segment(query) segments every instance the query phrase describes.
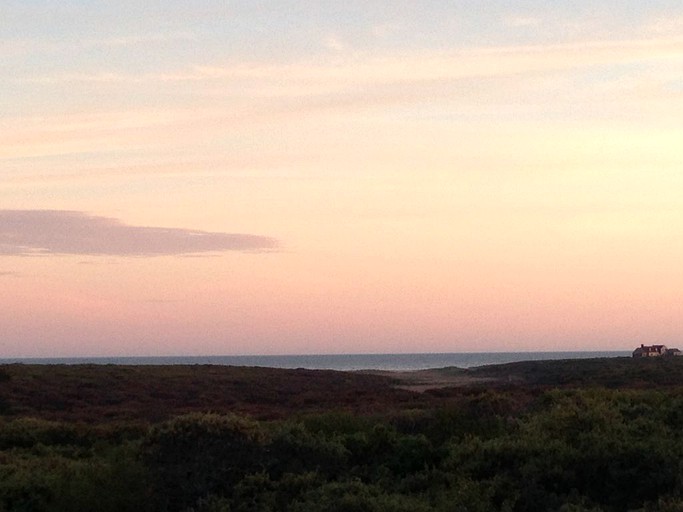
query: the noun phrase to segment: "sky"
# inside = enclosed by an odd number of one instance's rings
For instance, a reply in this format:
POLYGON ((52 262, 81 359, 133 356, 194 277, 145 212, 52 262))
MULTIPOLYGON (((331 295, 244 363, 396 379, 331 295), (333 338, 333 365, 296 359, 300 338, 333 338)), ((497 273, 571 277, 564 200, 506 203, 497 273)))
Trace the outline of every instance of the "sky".
POLYGON ((629 350, 643 342, 683 346, 683 3, 676 1, 493 0, 193 1, 2 0, 0 14, 0 357, 375 353, 598 350, 629 350))

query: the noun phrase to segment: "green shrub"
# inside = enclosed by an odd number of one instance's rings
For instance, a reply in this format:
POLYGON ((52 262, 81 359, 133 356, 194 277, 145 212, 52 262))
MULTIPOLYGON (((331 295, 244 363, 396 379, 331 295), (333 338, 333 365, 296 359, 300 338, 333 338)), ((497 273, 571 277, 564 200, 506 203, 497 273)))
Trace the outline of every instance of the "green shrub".
POLYGON ((59 446, 86 447, 90 446, 94 440, 93 430, 85 426, 68 423, 51 421, 33 418, 19 418, 0 423, 0 450, 15 448, 30 448, 39 444, 50 446, 59 446))
POLYGON ((85 458, 76 459, 66 458, 47 450, 37 456, 30 452, 14 451, 4 457, 0 466, 0 510, 12 511, 53 512, 82 512, 97 511, 106 512, 149 511, 149 497, 146 472, 137 459, 137 450, 131 446, 122 446, 108 452, 85 458))
POLYGON ((161 501, 158 506, 163 510, 179 510, 194 505, 199 499, 213 494, 219 496, 229 494, 233 486, 247 474, 260 469, 264 462, 264 434, 258 424, 245 418, 233 415, 204 414, 194 413, 173 419, 154 428, 144 441, 142 451, 143 460, 153 479, 154 491, 161 501))
POLYGON ((378 487, 361 483, 357 481, 337 482, 329 483, 309 492, 300 500, 294 503, 291 508, 292 512, 425 512, 433 510, 429 504, 417 498, 402 495, 386 493, 378 487))
POLYGON ((289 473, 318 472, 332 477, 338 475, 346 469, 349 456, 347 448, 340 442, 334 439, 329 439, 319 433, 312 433, 301 424, 288 422, 281 426, 274 434, 271 442, 268 447, 269 457, 269 470, 277 475, 289 473))

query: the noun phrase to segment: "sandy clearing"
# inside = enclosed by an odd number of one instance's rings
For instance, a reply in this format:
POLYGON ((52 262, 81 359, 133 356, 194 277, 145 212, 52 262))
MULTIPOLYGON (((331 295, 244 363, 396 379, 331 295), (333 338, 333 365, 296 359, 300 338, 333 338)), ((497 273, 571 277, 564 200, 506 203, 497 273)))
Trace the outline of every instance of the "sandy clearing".
POLYGON ((485 377, 474 377, 464 372, 459 372, 452 369, 429 369, 427 370, 401 371, 375 370, 366 370, 361 372, 375 375, 379 375, 391 378, 397 381, 395 387, 401 389, 406 389, 411 391, 422 392, 432 389, 436 389, 450 387, 462 387, 496 381, 498 379, 485 377))

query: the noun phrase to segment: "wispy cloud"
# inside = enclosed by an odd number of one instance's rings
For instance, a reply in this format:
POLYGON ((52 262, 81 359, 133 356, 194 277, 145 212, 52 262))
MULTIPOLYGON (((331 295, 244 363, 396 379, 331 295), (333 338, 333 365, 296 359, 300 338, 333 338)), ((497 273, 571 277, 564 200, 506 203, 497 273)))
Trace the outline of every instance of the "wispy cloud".
POLYGON ((672 36, 674 37, 682 33, 683 27, 683 16, 668 16, 662 17, 653 18, 643 26, 642 33, 647 36, 661 37, 672 36))
POLYGON ((70 53, 86 49, 97 48, 109 49, 114 48, 133 48, 143 46, 166 45, 170 43, 195 41, 198 39, 196 35, 188 31, 181 32, 137 34, 119 34, 101 38, 90 38, 67 41, 56 41, 28 39, 8 39, 0 42, 0 56, 13 57, 42 54, 40 55, 70 53))
POLYGON ((15 271, 0 271, 0 277, 19 277, 20 275, 21 274, 15 271))
POLYGON ((681 94, 677 82, 683 62, 683 37, 647 37, 624 40, 588 41, 559 44, 477 47, 454 50, 375 54, 341 51, 323 58, 285 62, 243 61, 190 66, 162 72, 140 73, 101 72, 34 77, 29 80, 68 83, 73 92, 100 95, 106 103, 109 83, 119 90, 166 92, 169 103, 158 108, 126 108, 110 112, 62 113, 49 116, 5 118, 0 124, 0 159, 7 160, 53 155, 155 150, 162 154, 169 146, 190 148, 205 144, 207 131, 243 135, 248 127, 284 123, 296 115, 338 112, 346 116, 353 111, 439 103, 469 108, 485 118, 486 107, 498 103, 528 104, 531 111, 549 104, 573 110, 577 102, 598 107, 592 111, 622 102, 614 111, 639 111, 657 120, 662 112, 669 117, 677 117, 680 101, 660 107, 671 98, 681 94), (195 98, 195 102, 185 103, 185 97, 195 98))
MULTIPOLYGON (((351 55, 321 62, 266 63, 258 61, 211 65, 198 65, 182 70, 159 73, 132 74, 103 72, 55 75, 18 80, 22 82, 104 82, 137 84, 143 82, 220 82, 244 86, 251 85, 247 90, 250 96, 259 95, 260 89, 272 82, 278 84, 280 92, 286 94, 296 87, 296 92, 315 92, 338 91, 352 85, 383 85, 397 83, 423 83, 427 81, 513 75, 522 73, 578 69, 596 66, 621 64, 667 58, 683 58, 683 37, 656 37, 624 40, 587 41, 558 44, 468 48, 448 51, 376 56, 351 55)), ((338 49, 344 46, 342 41, 332 36, 324 42, 328 48, 338 49)))
POLYGON ((542 21, 540 18, 531 16, 511 16, 504 19, 505 25, 515 28, 526 28, 539 25, 542 21))
POLYGON ((133 34, 114 36, 107 38, 85 40, 82 44, 89 46, 136 46, 144 44, 157 43, 165 43, 171 41, 193 41, 197 39, 196 35, 188 31, 180 32, 144 34, 133 34))
POLYGON ((401 26, 397 23, 382 23, 374 25, 370 28, 370 32, 376 39, 383 39, 388 37, 392 35, 401 30, 401 26))
POLYGON ((90 215, 75 211, 41 210, 0 210, 0 255, 39 255, 60 254, 83 255, 138 256, 181 255, 197 253, 231 251, 259 251, 275 249, 278 245, 275 239, 259 235, 220 233, 195 230, 126 225, 115 219, 90 215))
POLYGON ((346 49, 346 45, 341 38, 333 34, 326 36, 324 42, 324 46, 328 49, 336 52, 340 52, 346 49))

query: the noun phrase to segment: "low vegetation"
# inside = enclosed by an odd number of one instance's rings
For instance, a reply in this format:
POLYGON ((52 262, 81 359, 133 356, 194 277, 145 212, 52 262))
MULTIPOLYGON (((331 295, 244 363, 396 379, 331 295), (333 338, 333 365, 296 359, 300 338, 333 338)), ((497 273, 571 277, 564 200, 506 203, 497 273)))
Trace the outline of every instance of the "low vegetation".
POLYGON ((641 361, 622 359, 535 362, 439 372, 440 383, 455 375, 459 386, 416 392, 400 387, 407 384, 392 377, 357 373, 202 366, 184 367, 58 366, 8 365, 0 368, 0 511, 175 511, 179 512, 358 511, 682 511, 683 504, 683 359, 641 361))

